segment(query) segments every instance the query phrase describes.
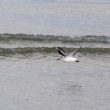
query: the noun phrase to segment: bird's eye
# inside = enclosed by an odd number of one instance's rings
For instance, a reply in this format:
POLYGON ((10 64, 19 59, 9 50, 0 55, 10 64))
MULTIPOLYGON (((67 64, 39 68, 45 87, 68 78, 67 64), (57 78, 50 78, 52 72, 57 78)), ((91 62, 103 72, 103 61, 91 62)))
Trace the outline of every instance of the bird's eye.
POLYGON ((80 61, 75 61, 78 62, 80 61))

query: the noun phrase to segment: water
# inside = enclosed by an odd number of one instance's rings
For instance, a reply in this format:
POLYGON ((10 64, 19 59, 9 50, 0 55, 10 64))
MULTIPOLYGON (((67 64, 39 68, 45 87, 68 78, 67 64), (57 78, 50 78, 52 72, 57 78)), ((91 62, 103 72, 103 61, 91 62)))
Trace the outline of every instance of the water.
POLYGON ((3 110, 109 110, 110 106, 110 44, 110 24, 110 0, 44 0, 4 0, 0 2, 0 33, 7 33, 5 34, 0 34, 0 109, 3 110), (78 57, 80 62, 78 63, 67 63, 57 60, 60 56, 57 52, 57 47, 62 47, 69 52, 77 48, 82 47, 82 49, 77 53, 76 57, 78 57), (9 33, 28 33, 26 34, 7 34, 9 33))
POLYGON ((110 79, 110 48, 109 37, 105 36, 84 36, 74 38, 63 36, 48 36, 36 35, 38 36, 32 35, 27 35, 17 34, 19 35, 11 34, 2 34, 0 38, 0 98, 0 109, 5 110, 36 110, 80 110, 78 109, 85 110, 108 110, 110 107, 110 85, 109 87, 110 79), (57 52, 56 47, 61 46, 67 51, 71 51, 80 46, 83 48, 77 53, 76 57, 78 57, 80 61, 79 63, 67 63, 62 61, 56 60, 61 56, 57 52))
POLYGON ((110 5, 110 1, 108 0, 18 0, 13 0, 7 1, 9 0, 2 0, 0 4, 0 33, 19 33, 38 34, 43 34, 62 35, 106 35, 104 36, 110 35, 109 28, 110 30, 110 5))
POLYGON ((101 110, 105 110, 110 108, 109 104, 110 102, 110 85, 109 87, 110 79, 110 55, 105 54, 101 55, 90 54, 82 55, 80 52, 80 62, 78 63, 67 63, 55 60, 60 56, 54 53, 48 54, 35 53, 30 55, 24 56, 17 55, 5 57, 3 56, 0 57, 0 98, 1 96, 0 103, 0 108, 3 110, 10 110, 14 109, 19 110, 19 109, 26 110, 31 110, 29 109, 37 110, 35 109, 44 110, 68 110, 80 110, 78 109, 87 110, 95 110, 99 109, 101 110))

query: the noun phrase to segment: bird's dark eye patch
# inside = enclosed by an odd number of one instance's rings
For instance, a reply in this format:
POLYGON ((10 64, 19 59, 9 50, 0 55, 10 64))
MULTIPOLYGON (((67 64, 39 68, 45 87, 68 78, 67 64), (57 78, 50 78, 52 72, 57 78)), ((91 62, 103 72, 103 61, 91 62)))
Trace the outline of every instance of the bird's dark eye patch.
POLYGON ((61 60, 59 59, 61 58, 57 59, 57 60, 61 60))
POLYGON ((75 61, 78 62, 80 61, 75 61))

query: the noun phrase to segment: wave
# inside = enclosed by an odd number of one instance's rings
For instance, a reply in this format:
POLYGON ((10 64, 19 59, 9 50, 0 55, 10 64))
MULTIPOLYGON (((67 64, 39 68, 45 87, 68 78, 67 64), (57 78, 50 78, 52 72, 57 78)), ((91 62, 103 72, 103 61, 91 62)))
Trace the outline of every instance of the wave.
POLYGON ((87 42, 92 43, 98 43, 96 42, 101 43, 110 43, 110 36, 97 36, 93 35, 79 36, 62 36, 48 35, 40 35, 42 34, 36 35, 21 34, 11 34, 5 33, 7 34, 0 34, 0 41, 5 41, 16 40, 29 41, 44 42, 42 41, 52 42, 56 42, 56 41, 60 42, 75 43, 85 42, 89 43, 87 42))
MULTIPOLYGON (((54 54, 56 53, 57 55, 57 48, 55 47, 36 47, 38 48, 34 47, 26 47, 24 48, 0 48, 0 56, 11 55, 15 55, 17 54, 24 55, 36 53, 47 54, 55 53, 54 54)), ((80 53, 85 54, 85 53, 88 54, 110 54, 110 48, 82 48, 80 51, 80 53)), ((77 48, 68 48, 64 47, 65 50, 68 51, 72 51, 76 49, 77 48)))
POLYGON ((64 48, 65 50, 70 51, 74 50, 76 46, 77 47, 81 46, 83 47, 80 52, 84 54, 86 53, 95 54, 109 54, 110 52, 110 37, 108 36, 76 36, 78 37, 72 36, 63 36, 45 35, 37 35, 19 34, 9 34, 5 33, 7 34, 0 34, 0 56, 11 55, 17 55, 15 54, 25 55, 29 54, 38 53, 44 54, 44 53, 48 54, 53 53, 57 53, 57 46, 60 46, 64 48), (14 42, 9 42, 12 41, 14 42), (27 42, 24 42, 25 41, 27 42), (46 42, 48 43, 45 43, 46 42), (70 45, 67 45, 68 44, 70 45))

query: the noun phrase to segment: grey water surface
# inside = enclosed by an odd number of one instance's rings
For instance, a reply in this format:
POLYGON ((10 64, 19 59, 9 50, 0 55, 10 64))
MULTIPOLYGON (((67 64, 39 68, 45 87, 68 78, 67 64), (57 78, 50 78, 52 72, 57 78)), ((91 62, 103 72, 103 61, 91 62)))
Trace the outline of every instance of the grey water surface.
POLYGON ((80 110, 78 109, 85 110, 108 110, 110 107, 110 48, 110 42, 109 37, 105 36, 84 36, 74 38, 62 36, 49 36, 37 35, 15 34, 0 34, 0 109, 3 110, 80 110), (58 46, 62 47, 68 52, 72 51, 77 48, 82 47, 82 49, 77 53, 76 57, 79 58, 80 63, 68 63, 57 60, 60 56, 57 52, 57 48, 58 46))
POLYGON ((103 35, 107 36, 110 35, 109 28, 110 30, 110 1, 108 0, 18 0, 1 0, 0 3, 0 33, 18 33, 37 34, 43 34, 62 35, 103 35))
POLYGON ((108 54, 84 54, 80 52, 77 55, 80 61, 79 63, 68 63, 56 60, 60 56, 56 53, 51 53, 49 54, 45 53, 41 53, 36 53, 24 55, 18 54, 14 55, 0 56, 0 109, 5 110, 31 110, 29 109, 36 110, 80 110, 78 109, 85 110, 106 110, 110 108, 110 85, 109 87, 110 81, 110 55, 108 54))
POLYGON ((2 0, 0 3, 0 110, 109 110, 110 108, 110 29, 110 0, 18 0, 2 0), (68 52, 72 51, 77 48, 82 47, 82 49, 78 52, 76 56, 80 62, 78 63, 68 63, 56 60, 61 56, 57 53, 57 47, 62 47, 68 52), (16 33, 26 33, 24 34, 14 34, 16 33))

